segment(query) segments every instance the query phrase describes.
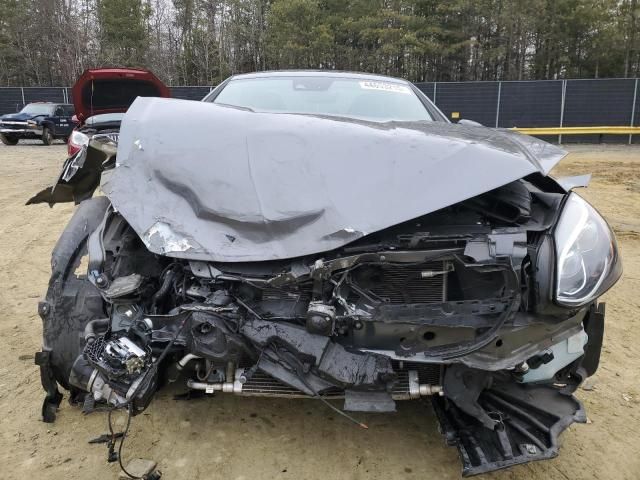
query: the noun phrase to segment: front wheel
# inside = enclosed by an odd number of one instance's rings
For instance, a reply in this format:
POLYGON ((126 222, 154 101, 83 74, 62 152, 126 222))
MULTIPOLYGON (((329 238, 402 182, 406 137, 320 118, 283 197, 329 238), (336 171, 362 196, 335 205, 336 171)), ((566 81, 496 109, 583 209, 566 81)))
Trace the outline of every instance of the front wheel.
POLYGON ((19 138, 2 134, 0 134, 0 141, 5 145, 10 145, 12 146, 17 144, 19 140, 19 138))
POLYGON ((44 127, 43 130, 42 137, 41 137, 43 144, 48 146, 52 144, 54 139, 53 135, 51 131, 48 127, 44 127))

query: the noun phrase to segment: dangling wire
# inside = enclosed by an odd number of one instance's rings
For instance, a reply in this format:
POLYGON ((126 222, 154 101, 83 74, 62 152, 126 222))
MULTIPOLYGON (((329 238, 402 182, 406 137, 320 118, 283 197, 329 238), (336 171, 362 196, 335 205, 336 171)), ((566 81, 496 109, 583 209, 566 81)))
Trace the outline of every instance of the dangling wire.
MULTIPOLYGON (((131 403, 127 404, 127 423, 124 431, 120 437, 121 439, 118 448, 117 457, 119 465, 123 473, 132 479, 138 480, 145 478, 143 477, 137 476, 127 471, 122 461, 122 453, 124 442, 130 427, 133 407, 131 403)), ((108 420, 109 431, 111 435, 111 440, 109 443, 110 454, 112 451, 116 441, 116 435, 113 429, 112 420, 112 412, 121 407, 114 407, 109 411, 108 420)))
MULTIPOLYGON (((370 428, 364 423, 359 421, 350 415, 334 406, 314 389, 309 383, 304 376, 301 363, 294 355, 287 355, 287 358, 296 363, 296 365, 287 364, 297 372, 298 379, 313 393, 313 398, 317 398, 329 408, 340 415, 364 429, 370 428)), ((278 350, 278 346, 274 344, 273 347, 278 350)))
POLYGON ((338 414, 344 417, 355 424, 364 429, 370 428, 364 423, 360 422, 356 419, 342 410, 341 410, 333 405, 327 400, 316 392, 312 390, 315 394, 315 398, 318 398, 322 402, 328 407, 338 414))
POLYGON ((121 437, 117 455, 120 468, 129 478, 138 480, 147 478, 146 476, 140 477, 133 475, 126 470, 122 462, 122 453, 124 441, 128 433, 133 415, 133 399, 135 399, 139 389, 144 383, 146 377, 151 371, 157 369, 158 365, 163 361, 166 356, 183 329, 191 315, 189 312, 181 322, 178 329, 170 341, 157 359, 144 374, 138 385, 130 397, 130 400, 109 410, 108 417, 108 423, 109 431, 111 435, 111 439, 109 443, 109 449, 110 459, 116 440, 116 434, 113 429, 112 420, 112 412, 120 408, 127 408, 127 421, 125 429, 121 437))

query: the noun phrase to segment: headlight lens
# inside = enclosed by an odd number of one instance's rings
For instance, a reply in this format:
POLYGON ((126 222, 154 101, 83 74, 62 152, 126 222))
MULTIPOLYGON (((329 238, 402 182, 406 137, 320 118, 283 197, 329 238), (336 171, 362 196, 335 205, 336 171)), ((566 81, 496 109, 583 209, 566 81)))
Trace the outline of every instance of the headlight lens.
POLYGON ((615 236, 604 219, 592 206, 575 193, 571 193, 567 199, 554 233, 557 263, 556 288, 556 301, 560 304, 568 306, 576 306, 585 304, 595 299, 611 287, 621 275, 621 266, 615 236))
POLYGON ((89 136, 88 136, 80 131, 74 130, 71 135, 68 142, 77 146, 84 146, 88 145, 89 141, 89 136))

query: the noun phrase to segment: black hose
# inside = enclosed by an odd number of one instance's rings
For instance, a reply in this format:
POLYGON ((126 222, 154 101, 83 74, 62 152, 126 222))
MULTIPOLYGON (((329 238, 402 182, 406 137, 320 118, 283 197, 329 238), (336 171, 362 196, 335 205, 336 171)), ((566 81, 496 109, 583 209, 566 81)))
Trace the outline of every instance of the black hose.
POLYGON ((84 332, 84 339, 86 343, 92 343, 97 335, 96 332, 96 328, 108 328, 111 319, 105 318, 103 319, 95 319, 88 322, 85 327, 84 332))
POLYGON ((152 309, 153 313, 157 313, 157 308, 158 302, 162 300, 166 296, 170 290, 173 284, 176 274, 173 270, 169 269, 165 274, 162 284, 156 293, 152 296, 152 309))

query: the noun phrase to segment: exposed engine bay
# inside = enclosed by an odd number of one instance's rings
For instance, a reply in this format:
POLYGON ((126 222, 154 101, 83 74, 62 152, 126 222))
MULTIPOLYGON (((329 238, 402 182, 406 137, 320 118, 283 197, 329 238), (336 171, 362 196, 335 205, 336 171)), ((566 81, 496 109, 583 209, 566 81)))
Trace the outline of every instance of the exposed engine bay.
MULTIPOLYGON (((61 397, 56 383, 71 391, 72 397, 89 411, 99 405, 129 408, 134 415, 146 409, 158 388, 176 381, 190 390, 213 394, 319 398, 323 401, 342 399, 345 412, 394 412, 398 401, 430 397, 448 442, 458 446, 466 475, 557 455, 557 435, 570 424, 587 420, 581 403, 570 394, 598 367, 605 309, 596 297, 618 280, 620 269, 614 240, 597 251, 608 227, 597 219, 585 230, 596 236, 580 236, 585 253, 577 265, 568 250, 557 248, 563 234, 563 219, 573 207, 589 217, 591 211, 554 181, 537 172, 427 214, 348 241, 329 251, 273 260, 224 262, 156 252, 106 196, 83 201, 52 255, 53 274, 46 300, 39 305, 44 324, 44 347, 37 357, 47 395, 42 411, 46 421, 53 421, 61 397), (588 254, 609 248, 610 257, 600 274, 588 274, 588 254), (566 265, 559 267, 558 256, 567 256, 566 265)), ((95 170, 78 174, 73 165, 113 168, 115 151, 92 142, 75 160, 70 159, 62 182, 73 187, 43 192, 33 202, 87 199, 97 186, 95 170)))

